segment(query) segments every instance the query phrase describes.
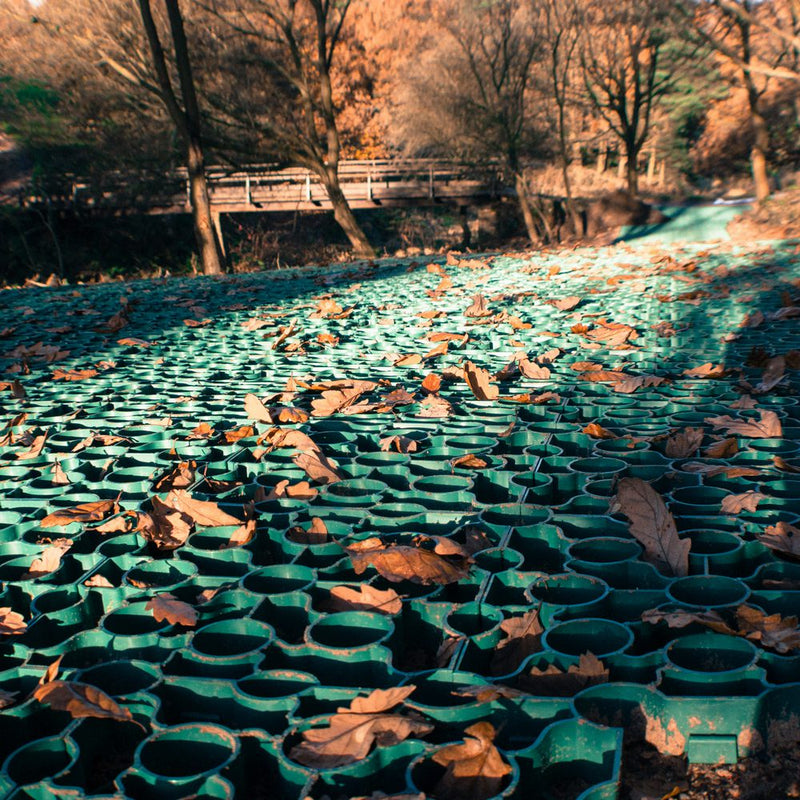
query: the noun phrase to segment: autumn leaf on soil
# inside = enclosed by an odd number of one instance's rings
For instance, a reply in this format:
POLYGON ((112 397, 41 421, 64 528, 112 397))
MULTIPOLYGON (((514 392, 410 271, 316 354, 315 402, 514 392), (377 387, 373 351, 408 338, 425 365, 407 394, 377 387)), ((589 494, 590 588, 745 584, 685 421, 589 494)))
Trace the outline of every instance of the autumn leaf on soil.
POLYGON ((586 434, 595 439, 614 439, 618 438, 617 435, 606 429, 597 423, 590 423, 582 429, 582 433, 586 434))
POLYGON ((154 481, 153 489, 157 492, 167 492, 173 489, 184 489, 193 485, 196 480, 196 461, 190 461, 188 462, 180 462, 177 466, 163 474, 154 481))
POLYGON ((473 303, 464 311, 464 316, 471 317, 482 317, 491 316, 492 312, 487 307, 485 298, 480 294, 478 294, 473 297, 473 303))
POLYGON ((461 456, 451 459, 449 463, 454 470, 457 466, 464 469, 483 469, 488 466, 488 462, 482 458, 474 454, 466 454, 461 456))
POLYGON ((432 760, 446 768, 446 772, 436 785, 432 794, 440 800, 487 800, 501 792, 504 777, 512 772, 512 767, 506 763, 493 743, 496 733, 492 724, 486 721, 480 721, 466 728, 463 744, 455 744, 444 747, 433 754, 432 760))
POLYGON ((352 562, 356 574, 362 574, 370 565, 389 581, 396 582, 407 580, 421 584, 447 584, 456 582, 465 578, 469 571, 467 559, 444 557, 427 548, 404 545, 385 545, 377 536, 351 544, 345 549, 352 562))
POLYGON ((674 434, 667 439, 665 450, 667 456, 671 458, 682 459, 693 456, 702 443, 704 436, 704 432, 702 428, 694 428, 688 427, 674 434))
POLYGON ((126 722, 135 722, 129 709, 123 708, 104 692, 91 685, 79 682, 59 680, 52 680, 37 687, 33 693, 33 697, 40 702, 47 704, 55 710, 68 712, 73 718, 83 718, 87 717, 111 719, 126 722))
POLYGON ((41 527, 66 526, 74 522, 82 523, 100 521, 119 512, 119 506, 115 500, 102 500, 80 504, 71 508, 61 509, 48 515, 39 523, 41 527))
POLYGON ((188 627, 194 627, 198 619, 198 612, 189 604, 179 600, 169 593, 165 593, 153 596, 145 605, 145 610, 151 611, 156 621, 166 621, 173 625, 182 625, 188 627))
POLYGON ((329 537, 326 525, 322 519, 313 517, 309 529, 304 529, 298 525, 288 530, 286 534, 287 539, 296 543, 305 544, 320 544, 328 541, 329 537))
POLYGON ((489 384, 490 376, 488 371, 477 366, 470 361, 464 362, 464 378, 474 396, 479 400, 494 400, 498 398, 499 394, 499 388, 489 384))
POLYGON ((551 663, 546 669, 533 668, 528 674, 519 676, 517 683, 521 688, 533 695, 544 697, 571 697, 590 686, 608 682, 609 678, 609 671, 604 665, 602 661, 590 653, 585 653, 580 656, 579 664, 570 664, 566 672, 551 663))
POLYGON ((692 541, 679 539, 674 519, 659 494, 646 482, 638 478, 624 478, 619 482, 616 499, 619 510, 630 520, 629 530, 634 537, 645 546, 645 557, 661 569, 665 569, 675 576, 685 576, 688 572, 688 555, 692 541))
POLYGON ((400 597, 393 589, 379 590, 367 584, 362 584, 357 589, 347 586, 339 586, 331 588, 331 606, 336 611, 343 611, 360 610, 373 611, 389 615, 399 614, 402 609, 402 602, 400 597))
POLYGON ((730 494, 723 498, 720 511, 724 514, 739 514, 742 510, 753 512, 757 510, 758 505, 761 500, 767 499, 767 495, 751 490, 740 494, 730 494))
POLYGON ((379 440, 381 451, 387 452, 393 450, 400 453, 405 453, 416 452, 418 448, 418 444, 416 440, 404 436, 396 435, 395 436, 385 437, 379 440))
POLYGON ((758 537, 758 541, 773 550, 794 560, 800 560, 800 529, 783 521, 779 521, 776 525, 767 527, 764 533, 758 537))
POLYGON ((751 438, 780 438, 782 434, 782 427, 779 416, 774 412, 761 410, 760 415, 760 420, 756 421, 749 419, 735 419, 727 415, 706 418, 705 422, 711 424, 716 428, 723 428, 727 434, 735 434, 751 438))
POLYGON ((341 708, 331 717, 326 727, 305 729, 302 734, 304 741, 290 750, 289 756, 292 760, 314 769, 328 769, 362 760, 368 755, 373 744, 383 747, 394 745, 413 735, 422 736, 432 731, 433 726, 417 718, 387 712, 404 701, 416 689, 413 685, 385 690, 376 690, 366 697, 354 699, 349 708, 341 708))
POLYGON ((23 617, 20 613, 13 611, 11 607, 0 607, 0 635, 14 635, 24 633, 27 627, 23 617))
POLYGON ((294 456, 293 462, 305 472, 313 480, 323 484, 329 484, 337 482, 343 479, 343 476, 337 471, 338 465, 319 452, 305 452, 294 456))
POLYGON ((500 626, 507 637, 499 642, 491 660, 490 667, 491 674, 495 676, 506 675, 514 672, 528 656, 541 651, 541 639, 544 629, 540 621, 538 608, 517 617, 512 617, 503 621, 500 626))

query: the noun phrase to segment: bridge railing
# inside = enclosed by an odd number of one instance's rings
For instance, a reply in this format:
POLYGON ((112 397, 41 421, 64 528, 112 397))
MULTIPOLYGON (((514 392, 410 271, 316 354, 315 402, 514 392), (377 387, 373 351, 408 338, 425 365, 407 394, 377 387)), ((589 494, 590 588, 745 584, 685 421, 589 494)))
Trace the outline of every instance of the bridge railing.
MULTIPOLYGON (((31 188, 22 198, 22 205, 33 206, 48 204, 58 208, 114 209, 189 206, 189 185, 187 171, 183 168, 167 173, 105 174, 98 181, 67 174, 31 188)), ((437 159, 342 160, 338 170, 339 180, 346 195, 372 200, 374 191, 403 186, 415 196, 435 197, 436 189, 461 181, 499 188, 501 184, 499 167, 491 162, 480 165, 437 159)), ((273 165, 255 165, 241 171, 214 166, 206 169, 212 205, 260 207, 262 202, 303 202, 318 204, 324 192, 319 176, 305 168, 277 168, 273 165)))

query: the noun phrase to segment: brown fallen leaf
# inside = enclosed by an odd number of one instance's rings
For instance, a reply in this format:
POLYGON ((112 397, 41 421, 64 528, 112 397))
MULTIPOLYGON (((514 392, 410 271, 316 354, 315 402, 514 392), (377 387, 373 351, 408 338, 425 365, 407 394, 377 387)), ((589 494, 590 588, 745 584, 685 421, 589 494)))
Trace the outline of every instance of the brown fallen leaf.
POLYGON ((452 406, 448 401, 436 394, 430 394, 421 401, 420 405, 420 409, 417 416, 421 418, 447 418, 450 414, 452 410, 452 406))
POLYGON ((29 449, 25 451, 19 452, 15 455, 17 460, 26 460, 35 458, 39 456, 43 449, 49 432, 45 431, 45 432, 32 438, 29 444, 29 449))
POLYGON ((500 626, 506 637, 499 642, 490 663, 490 671, 493 676, 507 675, 517 670, 522 662, 530 655, 542 651, 541 639, 544 629, 540 621, 538 609, 534 609, 520 616, 505 619, 500 626))
POLYGON ((327 727, 307 729, 302 733, 304 741, 290 750, 289 756, 292 760, 315 769, 328 769, 359 761, 366 757, 374 744, 383 747, 394 745, 413 735, 422 736, 433 730, 433 726, 416 718, 387 712, 404 701, 416 689, 413 685, 386 690, 376 690, 366 697, 353 700, 349 708, 340 708, 330 718, 327 727))
POLYGON ((485 469, 488 465, 487 461, 474 454, 464 454, 466 455, 459 456, 450 460, 450 466, 454 469, 458 467, 465 469, 485 469))
POLYGON ((185 489, 193 485, 196 480, 196 461, 190 461, 188 462, 180 462, 173 468, 155 479, 153 486, 154 491, 159 492, 167 492, 173 489, 185 489))
POLYGON ((71 545, 71 540, 64 540, 70 544, 66 546, 55 545, 46 548, 41 555, 33 560, 28 571, 23 577, 26 578, 37 577, 54 572, 59 568, 63 556, 67 551, 71 545))
POLYGON ((241 524, 242 520, 229 514, 221 509, 218 504, 212 501, 204 501, 195 499, 183 489, 176 489, 169 492, 165 502, 167 506, 188 516, 195 524, 206 527, 237 526, 241 524))
POLYGON ((400 453, 407 453, 416 452, 418 448, 418 444, 416 440, 404 436, 396 435, 394 436, 384 437, 379 440, 381 451, 387 452, 393 450, 400 453))
POLYGON ((82 523, 100 521, 119 512, 119 506, 115 500, 102 500, 80 504, 71 508, 61 509, 48 515, 39 523, 41 527, 66 526, 74 522, 82 523))
POLYGON ((752 409, 757 407, 757 403, 755 399, 747 395, 743 395, 739 399, 730 404, 730 408, 745 409, 752 409))
POLYGON ((318 417, 325 417, 341 411, 354 404, 361 396, 376 387, 374 383, 363 381, 352 387, 340 389, 330 389, 322 391, 320 398, 314 399, 311 403, 312 409, 311 416, 318 417))
POLYGON ((467 559, 444 557, 427 548, 404 545, 385 545, 377 536, 354 543, 344 549, 351 559, 356 574, 362 574, 370 565, 384 577, 393 582, 407 580, 421 584, 447 584, 456 582, 466 577, 469 570, 467 559))
POLYGON ((403 367, 412 366, 421 363, 423 359, 421 355, 417 354, 407 354, 409 355, 404 355, 394 361, 392 366, 403 367))
POLYGON ((582 433, 586 434, 595 439, 614 439, 618 438, 617 435, 606 429, 597 423, 590 423, 582 429, 582 433))
POLYGON ((398 594, 392 589, 382 590, 377 589, 367 584, 362 584, 356 589, 345 585, 333 587, 330 592, 331 602, 331 607, 336 611, 365 610, 391 615, 399 614, 402 609, 402 601, 398 594))
POLYGON ((313 480, 326 485, 340 481, 344 478, 338 471, 338 465, 333 461, 329 459, 317 450, 316 452, 305 452, 294 456, 293 462, 305 472, 313 480))
POLYGON ((440 377, 434 373, 429 373, 422 382, 421 386, 424 392, 428 394, 434 394, 440 391, 442 381, 440 377))
POLYGON ((480 721, 466 728, 464 743, 449 745, 433 753, 432 760, 447 769, 434 788, 433 795, 441 800, 487 800, 501 792, 504 777, 512 772, 512 767, 506 763, 493 743, 496 733, 492 724, 486 721, 480 721))
POLYGON ((99 573, 96 573, 82 583, 85 586, 95 588, 115 588, 113 584, 109 580, 99 573))
POLYGON ((257 530, 257 521, 253 518, 247 520, 244 524, 235 529, 230 538, 228 543, 228 547, 234 547, 246 545, 255 538, 257 530))
POLYGON ((89 368, 80 370, 76 369, 64 370, 60 368, 56 368, 51 375, 51 379, 56 380, 74 381, 85 380, 99 375, 98 370, 89 368))
POLYGON ((783 521, 779 521, 776 525, 767 527, 764 532, 758 537, 758 541, 773 550, 794 560, 800 560, 800 529, 783 521))
POLYGON ((546 366, 542 366, 531 361, 523 354, 516 358, 517 365, 521 374, 526 378, 533 380, 546 380, 550 378, 551 372, 546 366))
POLYGON ((24 618, 20 613, 13 611, 11 607, 0 607, 0 635, 14 635, 24 633, 27 628, 24 618))
POLYGON ((136 525, 135 530, 159 550, 172 550, 184 545, 193 529, 193 520, 189 515, 166 504, 157 497, 152 497, 151 502, 151 511, 147 513, 140 512, 136 514, 136 525))
POLYGON ((700 462, 688 462, 681 467, 685 471, 710 477, 712 477, 723 474, 728 478, 747 477, 757 477, 761 475, 761 471, 755 468, 743 467, 737 467, 726 465, 711 465, 700 462))
POLYGON ((296 543, 303 544, 319 544, 327 542, 329 538, 327 528, 323 520, 317 517, 312 518, 310 527, 306 530, 299 526, 295 526, 287 531, 286 538, 296 543))
POLYGON ((68 476, 62 469, 58 460, 56 460, 51 469, 51 483, 54 485, 69 485, 71 482, 68 476))
POLYGON ((697 367, 684 370, 681 374, 687 377, 706 378, 721 378, 726 376, 730 371, 722 364, 715 365, 709 362, 697 367))
POLYGON ((721 440, 711 445, 704 450, 703 454, 706 458, 719 459, 724 459, 734 455, 738 452, 738 440, 734 437, 729 437, 721 440))
POLYGON ((688 556, 692 541, 679 539, 674 519, 660 496, 648 483, 638 478, 624 478, 619 482, 616 501, 620 511, 630 520, 629 531, 645 548, 645 557, 659 568, 677 576, 684 576, 688 574, 688 556))
POLYGON ((662 377, 654 375, 640 375, 638 376, 630 376, 623 379, 613 385, 612 390, 618 393, 629 394, 634 392, 641 388, 645 388, 662 385, 666 379, 662 377))
POLYGON ((761 500, 767 499, 767 495, 751 490, 740 494, 731 494, 723 498, 720 511, 724 514, 738 514, 744 510, 752 512, 756 511, 758 505, 761 500))
POLYGON ((152 597, 145 605, 145 610, 151 611, 156 621, 166 621, 173 625, 182 625, 188 627, 194 627, 198 619, 198 612, 189 604, 179 600, 169 593, 163 593, 152 597))
POLYGON ((564 298, 548 300, 546 302, 561 311, 568 311, 573 309, 581 302, 582 298, 578 296, 569 296, 564 298))
POLYGON ((278 499, 282 497, 304 499, 310 499, 318 496, 318 490, 310 485, 307 481, 301 481, 292 485, 288 479, 283 479, 275 485, 264 499, 269 501, 278 499))
POLYGON ((68 712, 73 718, 84 718, 89 717, 110 719, 126 722, 135 722, 129 709, 120 706, 104 692, 91 685, 79 682, 59 680, 52 680, 37 687, 33 693, 33 698, 48 705, 55 710, 68 712))
POLYGON ((285 429, 276 427, 270 429, 260 436, 258 440, 259 445, 265 443, 269 445, 270 451, 274 449, 288 448, 292 448, 306 452, 313 452, 319 449, 314 441, 306 434, 298 430, 290 429, 285 429))
POLYGON ((782 434, 782 427, 779 416, 774 412, 761 410, 759 421, 739 419, 735 419, 727 415, 707 418, 704 420, 716 428, 723 428, 727 434, 735 434, 751 438, 780 438, 782 434))
POLYGON ((527 675, 521 675, 516 682, 524 690, 536 696, 549 697, 571 697, 590 686, 608 682, 609 678, 609 671, 604 665, 602 661, 590 653, 580 655, 579 664, 570 664, 566 672, 552 664, 543 670, 534 667, 527 675))
POLYGON ((491 316, 492 312, 487 308, 486 299, 481 294, 477 294, 473 298, 472 304, 464 311, 464 316, 471 317, 482 317, 491 316))
POLYGON ((264 422, 270 424, 275 423, 269 410, 257 396, 251 393, 245 394, 244 407, 248 418, 258 422, 264 422))
POLYGON ((704 436, 704 432, 702 428, 694 428, 688 427, 674 434, 667 439, 665 450, 667 456, 671 458, 681 459, 688 458, 694 455, 702 443, 704 436))
POLYGON ((773 463, 776 468, 782 471, 796 474, 800 472, 800 467, 794 465, 779 456, 773 456, 773 463))
POLYGON ((497 399, 499 395, 499 391, 498 387, 490 384, 490 373, 486 370, 478 367, 469 360, 464 363, 464 378, 473 395, 479 400, 493 400, 497 399))

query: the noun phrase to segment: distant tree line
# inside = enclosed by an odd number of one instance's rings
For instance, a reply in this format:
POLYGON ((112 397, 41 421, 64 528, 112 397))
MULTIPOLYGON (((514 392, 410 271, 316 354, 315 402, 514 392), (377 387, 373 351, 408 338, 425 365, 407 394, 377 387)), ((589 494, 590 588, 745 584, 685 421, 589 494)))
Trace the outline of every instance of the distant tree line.
POLYGON ((566 214, 577 220, 572 164, 591 156, 604 160, 609 146, 617 155, 628 193, 637 196, 644 158, 652 174, 657 161, 688 177, 735 174, 747 160, 759 202, 770 194, 770 169, 800 160, 800 0, 619 0, 603 4, 588 0, 41 0, 1 0, 0 5, 0 126, 26 147, 38 173, 71 170, 86 175, 112 170, 187 168, 198 253, 206 274, 222 272, 224 258, 211 212, 205 174, 208 163, 271 163, 308 168, 325 188, 337 220, 358 256, 374 253, 347 202, 337 177, 340 159, 421 155, 498 162, 515 191, 528 234, 534 243, 552 237, 551 221, 530 183, 528 165, 541 160, 558 166, 566 214))

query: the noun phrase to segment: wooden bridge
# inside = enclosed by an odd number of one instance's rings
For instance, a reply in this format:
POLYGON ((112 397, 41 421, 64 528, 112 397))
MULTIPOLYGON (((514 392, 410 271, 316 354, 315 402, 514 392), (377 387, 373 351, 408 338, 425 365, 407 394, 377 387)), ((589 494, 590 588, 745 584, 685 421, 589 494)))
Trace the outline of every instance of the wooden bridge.
MULTIPOLYGON (((471 165, 449 161, 427 159, 342 161, 338 169, 341 187, 351 207, 355 209, 445 203, 462 206, 496 197, 509 191, 502 181, 496 164, 471 165)), ((83 180, 74 176, 64 176, 41 187, 27 187, 18 194, 17 201, 24 207, 49 207, 53 210, 78 213, 119 214, 133 213, 166 214, 186 213, 190 211, 187 175, 185 169, 159 175, 110 174, 97 181, 83 180)), ((298 168, 279 169, 255 165, 240 172, 211 167, 207 172, 212 209, 215 214, 228 213, 312 210, 329 210, 331 205, 323 186, 311 171, 298 168)))

